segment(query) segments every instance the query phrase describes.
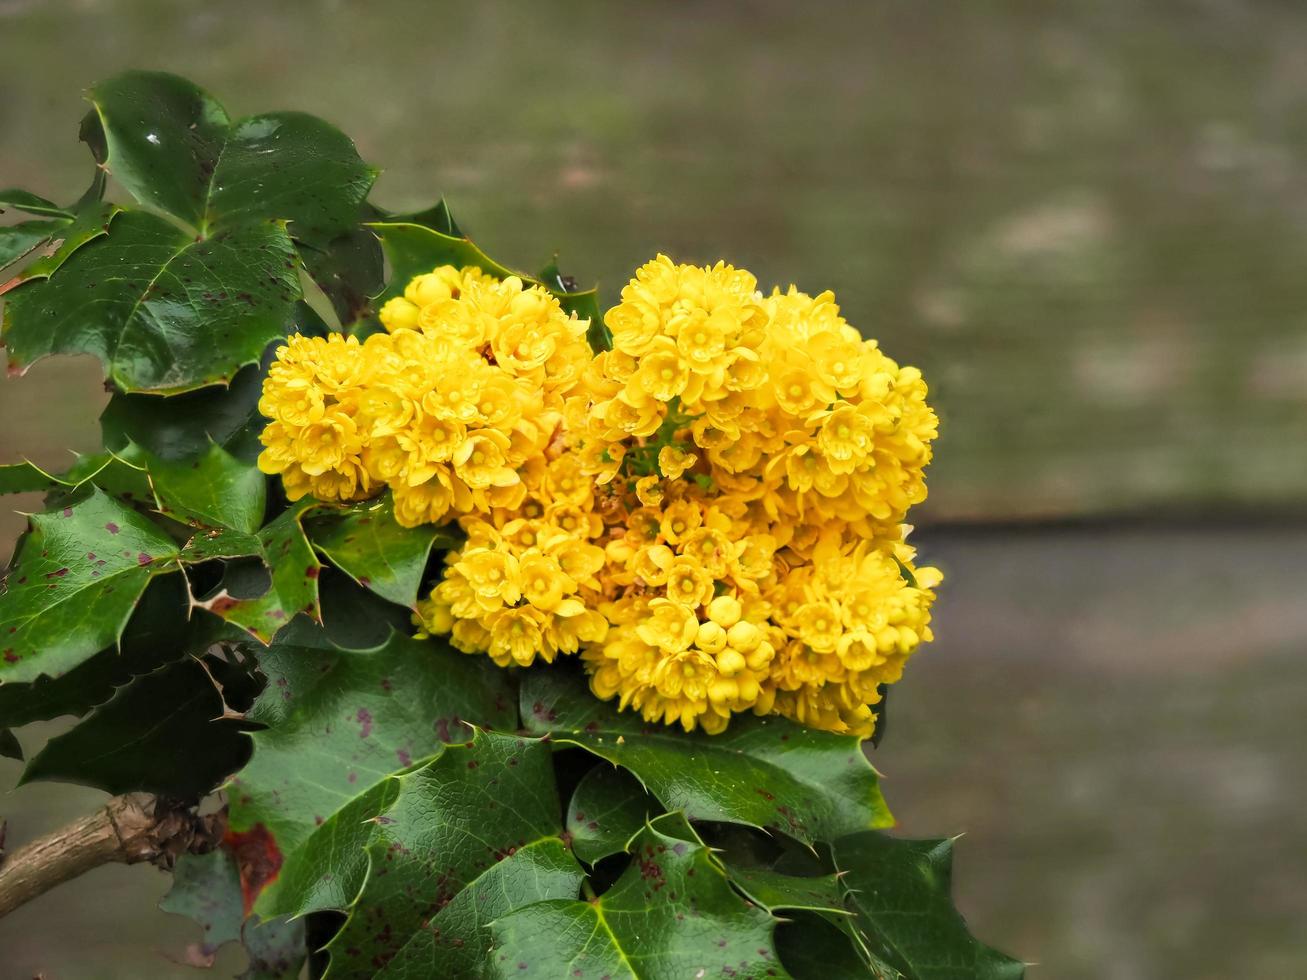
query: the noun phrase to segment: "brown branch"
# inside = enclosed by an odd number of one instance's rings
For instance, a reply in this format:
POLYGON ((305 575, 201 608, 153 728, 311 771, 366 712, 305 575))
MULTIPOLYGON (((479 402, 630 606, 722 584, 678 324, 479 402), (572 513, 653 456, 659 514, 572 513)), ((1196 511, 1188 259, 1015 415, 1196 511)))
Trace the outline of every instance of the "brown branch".
POLYGON ((218 845, 225 827, 225 813, 199 816, 192 807, 148 794, 131 794, 111 798, 103 808, 23 847, 7 856, 0 852, 0 918, 60 884, 107 863, 150 863, 169 869, 182 853, 205 853, 218 845))

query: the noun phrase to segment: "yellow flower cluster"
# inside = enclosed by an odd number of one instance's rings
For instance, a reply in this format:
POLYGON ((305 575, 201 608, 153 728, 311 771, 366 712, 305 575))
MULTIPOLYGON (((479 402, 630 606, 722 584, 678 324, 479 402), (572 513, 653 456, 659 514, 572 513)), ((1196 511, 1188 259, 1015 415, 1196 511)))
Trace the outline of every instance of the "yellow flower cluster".
POLYGON ((260 469, 281 476, 291 500, 309 494, 324 500, 358 500, 391 487, 398 521, 407 526, 444 521, 449 514, 482 513, 521 506, 526 490, 519 470, 540 457, 559 429, 565 397, 577 386, 591 359, 585 336, 587 322, 565 314, 550 292, 514 277, 499 281, 476 270, 447 266, 416 278, 380 311, 387 331, 362 341, 335 335, 325 338, 294 336, 279 351, 265 383, 259 410, 272 420, 264 430, 260 469))
POLYGON ((405 525, 459 519, 467 541, 446 557, 444 575, 414 616, 422 633, 450 634, 454 646, 509 667, 579 653, 595 694, 654 721, 719 733, 735 713, 781 714, 815 728, 870 735, 880 686, 898 680, 906 657, 931 638, 930 611, 939 572, 915 565, 903 517, 926 494, 924 474, 938 426, 920 372, 897 364, 843 320, 831 293, 759 292, 754 276, 721 263, 709 268, 678 265, 661 256, 642 267, 605 318, 613 348, 590 356, 583 322, 566 316, 546 290, 447 266, 418 277, 381 311, 388 333, 356 340, 292 338, 271 371, 260 407, 270 418, 261 466, 284 477, 289 494, 351 500, 392 487, 398 517, 405 525))

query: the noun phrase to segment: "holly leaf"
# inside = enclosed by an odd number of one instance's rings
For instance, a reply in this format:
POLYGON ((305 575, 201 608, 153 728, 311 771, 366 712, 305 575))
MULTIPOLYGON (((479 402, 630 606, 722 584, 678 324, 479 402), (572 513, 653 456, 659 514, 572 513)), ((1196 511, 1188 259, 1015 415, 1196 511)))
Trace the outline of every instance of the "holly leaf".
MULTIPOLYGON (((487 910, 477 908, 477 897, 530 872, 530 864, 494 872, 496 865, 535 845, 545 850, 531 856, 548 877, 536 886, 574 898, 583 875, 562 846, 559 808, 549 747, 543 742, 479 730, 471 742, 450 746, 426 766, 399 777, 396 799, 375 820, 366 850, 369 862, 368 876, 344 926, 327 946, 332 961, 327 975, 333 978, 373 978, 379 967, 399 958, 393 974, 403 976, 425 965, 425 976, 467 976, 466 963, 484 959, 490 947, 489 934, 482 931, 487 910)), ((512 908, 530 897, 501 891, 499 899, 512 908)))
POLYGON ((577 745, 628 770, 670 810, 683 810, 690 819, 728 822, 778 829, 801 841, 830 840, 856 830, 889 826, 893 822, 879 788, 877 774, 863 755, 858 738, 804 728, 777 717, 738 716, 723 734, 688 733, 666 726, 644 723, 637 714, 617 711, 615 707, 594 697, 580 672, 556 665, 524 674, 521 690, 521 710, 526 730, 539 734, 550 733, 557 742, 577 745))
POLYGON ((71 211, 61 207, 46 199, 25 190, 11 188, 0 190, 0 211, 9 208, 40 216, 71 219, 73 215, 71 211))
POLYGON ((7 728, 0 728, 0 757, 9 758, 20 761, 24 758, 21 745, 11 730, 7 728))
POLYGON ((176 460, 192 458, 204 452, 211 442, 216 443, 239 457, 252 460, 258 453, 258 435, 264 425, 256 407, 261 393, 262 377, 258 366, 251 365, 238 372, 227 387, 212 387, 169 397, 166 411, 160 411, 160 402, 157 395, 114 393, 100 418, 102 436, 107 449, 121 451, 134 444, 163 459, 176 460))
POLYGON ((32 248, 40 247, 40 255, 22 267, 12 278, 0 285, 0 296, 32 280, 47 279, 56 271, 76 252, 90 242, 108 234, 111 222, 123 210, 118 206, 95 199, 79 210, 72 220, 53 230, 49 237, 32 248))
POLYGON ((336 128, 313 116, 291 112, 264 114, 232 122, 224 109, 212 96, 184 78, 157 72, 131 71, 93 87, 89 96, 103 129, 106 168, 139 201, 171 213, 194 227, 202 235, 277 218, 293 222, 296 237, 315 239, 331 238, 353 226, 377 172, 362 162, 352 142, 336 128))
POLYGON ((319 247, 305 243, 301 245, 300 254, 306 271, 328 299, 341 325, 350 326, 371 313, 371 298, 381 290, 384 282, 384 267, 382 251, 374 234, 363 228, 355 228, 319 247))
POLYGON ((838 875, 832 874, 808 877, 786 874, 769 868, 744 866, 726 860, 725 866, 731 881, 755 903, 771 912, 786 910, 806 910, 844 916, 849 914, 843 903, 843 893, 838 875))
POLYGON ((1023 964, 975 940, 951 900, 952 841, 946 840, 903 840, 872 832, 863 832, 841 838, 832 845, 833 860, 843 877, 850 907, 855 911, 857 931, 875 955, 914 980, 1018 980, 1025 975, 1023 964))
POLYGON ((307 953, 303 922, 262 922, 244 917, 240 870, 233 851, 225 846, 203 855, 186 854, 179 859, 174 870, 172 887, 159 903, 161 910, 190 918, 203 928, 203 939, 189 950, 188 960, 194 966, 211 967, 220 948, 229 943, 241 943, 249 957, 248 969, 237 980, 287 980, 298 976, 307 953))
POLYGON ((635 778, 623 769, 601 763, 590 769, 581 779, 573 793, 566 815, 566 824, 574 853, 583 861, 593 865, 607 856, 624 852, 628 843, 644 826, 650 817, 658 814, 662 808, 635 778))
POLYGON ((0 270, 4 269, 35 250, 44 243, 49 242, 59 230, 71 224, 71 218, 50 219, 27 221, 0 228, 0 270))
POLYGON ((192 459, 172 460, 162 458, 145 451, 140 451, 160 512, 173 517, 211 527, 227 528, 248 534, 258 531, 263 522, 266 500, 266 479, 256 466, 242 462, 211 441, 202 453, 192 459))
POLYGON ((591 318, 591 326, 603 319, 594 317, 598 310, 597 290, 568 291, 554 287, 528 274, 512 270, 492 259, 468 238, 446 233, 435 228, 404 221, 368 222, 368 226, 379 238, 391 271, 389 284, 377 299, 378 305, 395 296, 402 295, 408 282, 417 275, 431 272, 437 266, 449 264, 459 267, 474 266, 497 278, 518 275, 526 284, 544 287, 557 299, 565 312, 575 312, 582 318, 591 318))
POLYGON ((102 650, 57 678, 42 676, 30 683, 7 683, 0 686, 0 726, 17 727, 66 715, 81 717, 93 707, 109 700, 115 691, 139 675, 146 674, 191 652, 203 652, 218 641, 234 639, 217 620, 189 618, 186 588, 181 575, 163 575, 152 580, 136 606, 116 646, 102 650))
POLYGON ((411 608, 415 607, 422 578, 433 545, 448 548, 457 545, 456 532, 452 529, 425 525, 414 528, 403 527, 394 519, 392 498, 388 494, 382 498, 363 502, 314 516, 306 525, 306 533, 317 550, 362 586, 390 601, 411 608))
POLYGON ((775 919, 736 894, 704 844, 683 839, 675 830, 677 814, 669 814, 650 823, 633 843, 634 861, 612 887, 595 901, 555 900, 536 903, 506 914, 493 922, 495 976, 503 977, 617 978, 723 976, 754 978, 782 976, 772 938, 775 919))
POLYGON ((903 980, 903 975, 884 962, 862 955, 848 934, 828 919, 812 912, 789 912, 777 928, 775 942, 783 966, 795 980, 903 980))
MULTIPOLYGON (((248 556, 258 558, 267 570, 265 587, 247 596, 242 588, 235 591, 230 575, 244 573, 238 566, 228 566, 229 577, 215 595, 196 602, 197 606, 243 628, 265 645, 298 614, 302 613, 316 620, 321 620, 318 586, 321 565, 305 534, 302 521, 307 513, 321 505, 307 498, 285 511, 254 535, 197 536, 193 544, 201 547, 199 554, 210 558, 219 556, 217 552, 238 552, 243 549, 248 556)), ((231 553, 221 557, 237 557, 231 553)))
MULTIPOLYGON (((297 879, 293 866, 302 860, 321 870, 330 850, 309 845, 315 829, 397 771, 441 751, 444 743, 471 735, 463 721, 510 731, 517 724, 508 675, 482 658, 471 658, 440 643, 393 634, 385 644, 369 650, 346 650, 335 645, 326 631, 300 618, 260 657, 260 666, 269 680, 248 719, 270 727, 252 734, 255 748, 251 762, 232 781, 230 789, 230 826, 238 832, 263 827, 284 862, 286 883, 297 879)), ((290 888, 280 896, 281 878, 260 901, 260 913, 305 908, 303 893, 290 888)))
POLYGON ((251 750, 231 712, 247 706, 254 685, 246 673, 223 660, 209 659, 206 664, 188 658, 131 680, 71 730, 49 740, 24 771, 19 784, 43 780, 70 782, 102 789, 111 794, 144 791, 197 800, 242 766, 251 750))
POLYGON ((25 368, 39 358, 56 353, 90 353, 102 360, 111 382, 122 391, 180 392, 229 380, 240 367, 257 361, 270 340, 282 335, 290 311, 300 292, 292 245, 283 224, 265 221, 237 225, 200 240, 165 219, 143 211, 127 211, 115 218, 110 236, 71 255, 48 280, 25 283, 11 293, 5 309, 3 335, 15 368, 25 368))
POLYGON ((57 678, 106 647, 116 643, 145 588, 156 575, 176 570, 177 545, 157 526, 96 488, 82 501, 54 512, 31 516, 31 531, 23 540, 0 594, 0 683, 33 681, 42 674, 57 678))

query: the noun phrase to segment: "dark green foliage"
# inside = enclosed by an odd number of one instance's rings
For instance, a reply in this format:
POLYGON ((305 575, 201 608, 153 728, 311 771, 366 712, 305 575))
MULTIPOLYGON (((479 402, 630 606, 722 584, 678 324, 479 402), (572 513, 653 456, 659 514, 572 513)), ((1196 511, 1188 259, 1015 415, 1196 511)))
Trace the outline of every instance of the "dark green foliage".
MULTIPOLYGON (((112 396, 101 420, 105 449, 53 474, 21 460, 0 466, 0 493, 45 492, 0 591, 0 755, 21 755, 15 728, 68 715, 81 720, 34 753, 23 778, 74 781, 115 793, 142 790, 193 800, 224 790, 230 829, 218 851, 181 860, 164 906, 205 925, 200 960, 232 941, 245 946, 252 978, 296 977, 312 942, 331 978, 578 977, 1018 978, 1022 966, 973 940, 949 900, 947 844, 895 840, 876 832, 893 822, 858 739, 805 729, 778 718, 739 717, 717 737, 651 725, 594 698, 575 662, 510 671, 412 633, 411 612, 460 538, 455 528, 401 528, 385 495, 349 507, 306 499, 293 503, 257 469, 260 386, 276 342, 292 331, 376 330, 375 309, 414 276, 445 262, 513 275, 465 236, 445 204, 398 216, 365 201, 375 175, 344 135, 316 118, 285 112, 232 120, 213 96, 175 76, 133 71, 95 87, 81 134, 99 165, 84 196, 67 208, 25 191, 0 191, 0 204, 34 216, 0 231, 4 340, 14 372, 50 353, 91 353, 103 362, 112 396), (106 170, 136 203, 104 202, 106 170)), ((591 347, 609 347, 596 291, 582 290, 553 263, 533 279, 589 324, 591 347)))

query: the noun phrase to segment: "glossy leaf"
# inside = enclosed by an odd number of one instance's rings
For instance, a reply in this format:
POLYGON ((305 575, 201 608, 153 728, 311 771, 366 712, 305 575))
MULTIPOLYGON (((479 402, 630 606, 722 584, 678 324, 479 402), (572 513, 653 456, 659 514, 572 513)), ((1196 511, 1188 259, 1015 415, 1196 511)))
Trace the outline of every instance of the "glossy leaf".
POLYGON ((114 393, 99 420, 106 449, 121 450, 133 443, 162 458, 170 460, 192 458, 204 452, 211 441, 240 457, 252 460, 258 451, 245 452, 244 447, 258 447, 258 434, 264 422, 257 410, 262 381, 259 367, 252 365, 239 371, 227 387, 212 387, 169 397, 166 411, 161 411, 157 395, 114 393))
POLYGON ((161 910, 190 918, 203 928, 203 939, 192 948, 190 959, 194 966, 211 967, 220 948, 230 943, 241 943, 249 957, 248 969, 237 980, 287 980, 298 976, 307 953, 303 922, 263 922, 245 918, 239 865, 233 853, 227 846, 203 855, 182 855, 173 871, 173 886, 158 905, 161 910))
POLYGON ((856 830, 888 826, 893 822, 880 791, 877 776, 862 752, 858 738, 806 729, 780 718, 738 717, 722 735, 689 734, 666 726, 645 724, 636 713, 618 712, 612 704, 595 699, 579 672, 556 666, 526 673, 521 688, 522 717, 528 731, 552 734, 557 741, 576 744, 632 772, 669 809, 683 810, 691 819, 732 822, 779 829, 801 841, 828 840, 856 830))
POLYGON ((106 168, 139 200, 174 214, 204 234, 274 218, 293 222, 296 237, 332 237, 352 227, 377 172, 362 162, 352 142, 335 128, 317 118, 300 113, 272 113, 231 122, 222 106, 210 95, 184 79, 156 72, 127 72, 92 88, 90 97, 102 125, 107 151, 106 168))
POLYGON ((3 269, 32 252, 53 238, 57 232, 71 224, 71 218, 50 219, 27 221, 0 228, 0 269, 3 269))
POLYGON ((138 791, 158 793, 185 799, 199 799, 243 765, 249 754, 249 744, 234 719, 223 717, 229 710, 243 708, 253 689, 250 678, 221 660, 211 660, 206 667, 189 658, 133 679, 72 729, 51 739, 27 766, 20 782, 51 780, 76 783, 118 794, 138 791))
POLYGON ((781 963, 795 980, 902 980, 903 975, 883 962, 864 958, 846 933, 834 923, 811 912, 788 912, 776 932, 775 940, 781 963))
POLYGON ((146 453, 142 455, 159 508, 164 513, 175 518, 211 527, 227 528, 247 533, 257 532, 263 522, 266 497, 266 478, 254 465, 242 462, 215 443, 210 443, 204 452, 192 459, 169 460, 146 453))
POLYGON ((11 730, 7 728, 0 728, 0 757, 10 758, 21 761, 24 757, 21 745, 11 730))
MULTIPOLYGON (((252 760, 231 783, 230 819, 233 830, 248 831, 259 825, 266 830, 289 868, 299 858, 315 859, 307 844, 317 827, 390 775, 441 750, 444 742, 470 737, 463 720, 498 729, 512 729, 516 722, 507 675, 482 658, 471 658, 440 643, 395 635, 379 648, 357 651, 337 648, 323 630, 300 618, 259 659, 269 683, 249 714, 250 720, 272 726, 253 734, 255 749, 252 760)), ((274 891, 259 910, 281 908, 274 891)), ((301 900, 286 898, 286 908, 301 900)))
POLYGON ((716 977, 728 975, 739 978, 783 977, 771 936, 775 919, 735 894, 706 846, 665 831, 662 817, 644 829, 634 843, 634 859, 617 883, 595 901, 556 900, 537 903, 500 917, 492 925, 495 941, 493 961, 497 977, 573 977, 579 980, 716 977))
POLYGON ((48 200, 25 190, 10 188, 0 191, 0 210, 13 209, 36 215, 59 218, 71 218, 72 214, 68 209, 62 208, 48 200))
POLYGON ((457 964, 489 950, 489 934, 483 934, 474 896, 460 897, 465 888, 481 879, 483 890, 494 885, 484 877, 494 866, 531 845, 552 842, 555 860, 549 874, 573 898, 581 878, 580 869, 562 852, 560 814, 549 746, 539 741, 480 730, 470 742, 449 747, 427 766, 397 778, 400 788, 394 801, 375 821, 367 848, 369 872, 349 919, 329 945, 331 980, 372 978, 378 969, 399 955, 411 963, 430 956, 429 976, 465 976, 457 964), (403 950, 416 935, 438 931, 438 943, 419 939, 419 948, 406 955, 403 950))
POLYGON ((834 874, 810 877, 785 874, 772 869, 757 867, 745 867, 726 862, 727 872, 732 882, 753 901, 769 911, 792 910, 806 910, 847 915, 842 899, 843 895, 838 876, 834 874))
POLYGON ((433 545, 445 548, 453 546, 456 540, 454 531, 429 525, 412 528, 401 527, 394 519, 392 498, 388 495, 379 499, 363 502, 315 516, 306 525, 306 531, 314 546, 334 564, 361 585, 390 601, 411 608, 415 606, 422 577, 433 545))
POLYGON ((627 844, 644 826, 651 817, 658 815, 662 808, 634 777, 624 770, 600 762, 584 775, 574 791, 566 815, 567 831, 571 837, 573 852, 582 860, 592 865, 607 856, 624 852, 627 844))
POLYGON ((212 596, 196 603, 202 608, 244 629, 265 645, 299 613, 320 621, 321 615, 318 593, 318 580, 322 567, 304 532, 302 521, 307 513, 320 505, 310 499, 306 499, 288 509, 252 536, 220 536, 221 549, 213 548, 214 540, 207 537, 198 541, 211 558, 215 550, 230 551, 248 548, 248 554, 261 560, 269 573, 266 589, 250 596, 233 590, 229 583, 212 596))
POLYGON ((952 842, 947 840, 903 840, 872 832, 863 832, 839 839, 832 845, 833 861, 842 874, 850 906, 856 913, 856 927, 872 951, 912 980, 1017 980, 1025 975, 1023 964, 981 943, 972 936, 951 901, 952 842))
POLYGON ((106 647, 116 643, 144 589, 155 575, 176 570, 177 546, 157 526, 97 489, 82 501, 56 512, 32 516, 32 532, 24 539, 0 595, 0 683, 33 681, 42 674, 58 677, 106 647))
POLYGON ((592 316, 598 309, 596 290, 569 292, 554 288, 527 274, 514 271, 492 259, 468 238, 459 237, 419 224, 391 221, 368 224, 380 240, 391 270, 389 284, 377 299, 378 306, 389 298, 402 294, 407 284, 414 276, 432 271, 437 266, 448 264, 460 267, 474 266, 499 279, 515 274, 528 284, 543 286, 557 298, 565 311, 572 312, 583 318, 592 316))
POLYGON ((66 715, 81 717, 93 707, 109 700, 117 689, 139 675, 146 674, 189 653, 201 653, 215 643, 232 639, 215 620, 202 621, 197 617, 188 619, 186 587, 180 575, 163 575, 150 582, 115 647, 106 648, 57 678, 41 676, 31 683, 7 683, 0 686, 0 727, 17 727, 66 715))
POLYGON ((300 254, 305 269, 330 302, 340 324, 349 327, 372 312, 371 298, 381 291, 384 280, 383 255, 377 238, 368 229, 356 228, 321 246, 301 245, 300 254))
POLYGON ((62 226, 43 244, 37 257, 21 267, 12 278, 0 285, 0 294, 5 294, 25 283, 49 278, 76 252, 89 243, 108 234, 111 223, 122 209, 116 205, 95 201, 79 212, 72 221, 62 226))
POLYGON ((26 283, 7 296, 3 333, 14 363, 22 367, 53 353, 91 353, 103 362, 111 382, 123 391, 177 392, 230 380, 238 368, 256 361, 271 340, 283 334, 288 313, 299 294, 291 243, 283 226, 272 222, 248 223, 199 241, 163 218, 135 210, 118 215, 109 238, 77 251, 47 281, 26 283))

